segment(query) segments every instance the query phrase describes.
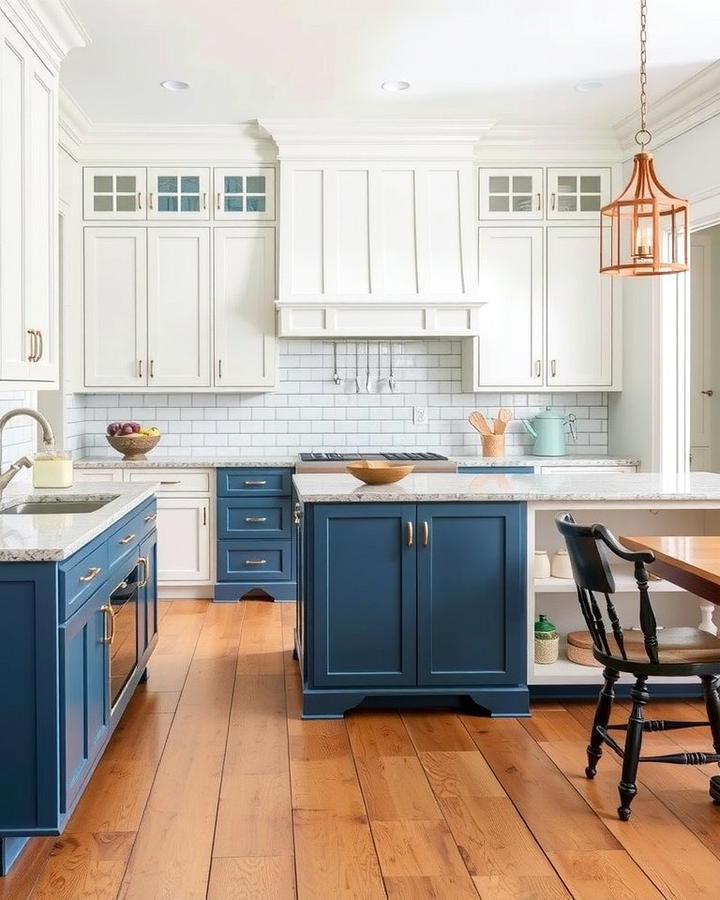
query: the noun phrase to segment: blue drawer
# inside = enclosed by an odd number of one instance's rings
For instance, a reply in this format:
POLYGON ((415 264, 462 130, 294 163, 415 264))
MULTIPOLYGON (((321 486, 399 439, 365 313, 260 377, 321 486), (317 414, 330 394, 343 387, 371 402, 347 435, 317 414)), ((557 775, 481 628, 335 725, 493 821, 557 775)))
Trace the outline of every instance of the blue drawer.
POLYGON ((291 490, 292 468, 232 468, 218 470, 217 497, 278 496, 290 496, 291 490))
POLYGON ((59 614, 61 622, 67 620, 92 594, 107 578, 109 568, 108 545, 106 540, 86 552, 80 551, 61 564, 59 574, 59 614))
POLYGON ((292 579, 292 541, 255 541, 251 540, 235 541, 220 540, 218 544, 218 581, 251 582, 284 581, 292 579))
POLYGON ((287 540, 291 535, 291 504, 289 500, 267 498, 239 499, 221 498, 218 502, 218 518, 217 531, 219 539, 244 539, 287 540))
POLYGON ((533 474, 535 469, 531 466, 463 466, 459 466, 458 471, 459 474, 533 474))

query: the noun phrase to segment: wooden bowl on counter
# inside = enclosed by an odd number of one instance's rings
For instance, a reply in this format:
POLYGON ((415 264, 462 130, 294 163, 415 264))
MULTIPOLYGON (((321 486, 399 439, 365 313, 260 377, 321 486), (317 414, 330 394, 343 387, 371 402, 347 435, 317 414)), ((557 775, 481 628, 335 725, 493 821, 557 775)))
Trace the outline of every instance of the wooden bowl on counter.
POLYGON ((156 446, 160 439, 161 435, 144 435, 136 434, 134 435, 116 435, 114 436, 106 435, 107 441, 114 449, 123 454, 123 461, 143 461, 147 459, 146 454, 156 446))
POLYGON ((382 461, 359 460, 347 464, 346 469, 350 474, 369 485, 377 485, 390 484, 398 481, 410 474, 416 468, 411 464, 397 463, 382 461))

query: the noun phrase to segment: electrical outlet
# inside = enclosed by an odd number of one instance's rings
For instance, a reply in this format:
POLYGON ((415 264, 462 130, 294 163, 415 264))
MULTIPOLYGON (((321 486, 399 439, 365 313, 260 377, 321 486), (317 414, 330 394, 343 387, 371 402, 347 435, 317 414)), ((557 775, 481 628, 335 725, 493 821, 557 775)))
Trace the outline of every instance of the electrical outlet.
POLYGON ((428 421, 427 407, 415 406, 413 408, 413 425, 426 425, 428 421))

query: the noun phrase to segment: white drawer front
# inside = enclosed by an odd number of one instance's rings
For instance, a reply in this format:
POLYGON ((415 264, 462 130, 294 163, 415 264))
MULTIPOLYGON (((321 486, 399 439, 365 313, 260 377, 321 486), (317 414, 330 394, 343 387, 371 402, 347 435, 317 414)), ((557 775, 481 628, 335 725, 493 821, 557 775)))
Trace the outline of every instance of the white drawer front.
POLYGON ((75 468, 73 472, 73 479, 75 483, 100 482, 123 482, 123 469, 79 469, 75 468))
POLYGON ((636 466, 624 466, 620 465, 616 466, 599 466, 543 466, 539 469, 541 474, 565 474, 586 473, 609 474, 636 473, 636 466))
POLYGON ((211 472, 207 470, 165 469, 156 468, 140 469, 125 470, 125 480, 131 482, 154 482, 158 484, 158 493, 171 492, 182 492, 198 494, 209 493, 211 482, 211 472))

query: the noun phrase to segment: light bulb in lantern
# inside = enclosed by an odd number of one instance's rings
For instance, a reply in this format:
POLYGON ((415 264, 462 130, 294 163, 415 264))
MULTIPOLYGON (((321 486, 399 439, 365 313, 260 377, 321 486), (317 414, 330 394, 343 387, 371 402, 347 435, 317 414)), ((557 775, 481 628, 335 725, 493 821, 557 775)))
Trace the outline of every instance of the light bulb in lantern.
POLYGON ((653 225, 651 217, 638 217, 635 228, 633 250, 631 255, 634 260, 653 260, 653 225))

